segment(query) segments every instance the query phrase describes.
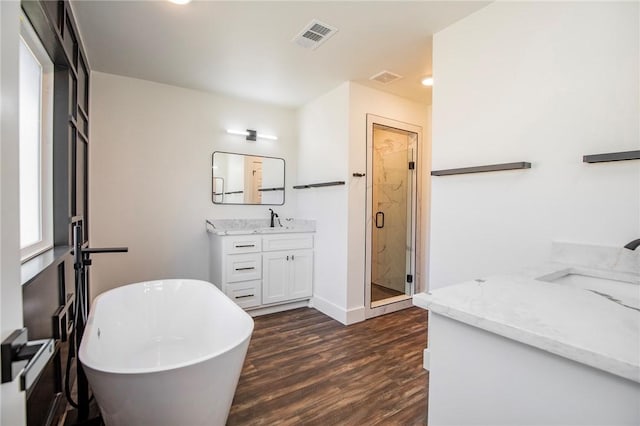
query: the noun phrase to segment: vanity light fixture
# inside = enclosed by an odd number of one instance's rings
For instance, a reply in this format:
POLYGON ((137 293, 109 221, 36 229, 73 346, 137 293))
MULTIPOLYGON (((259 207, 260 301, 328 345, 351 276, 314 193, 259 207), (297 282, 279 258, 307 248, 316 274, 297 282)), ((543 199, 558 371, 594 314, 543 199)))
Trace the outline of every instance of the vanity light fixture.
POLYGON ((172 3, 179 5, 185 5, 191 2, 193 0, 168 0, 172 3))
POLYGON ((245 130, 239 130, 227 129, 226 132, 230 134, 236 135, 245 136, 247 141, 256 141, 257 138, 271 140, 278 140, 277 136, 262 134, 256 132, 258 131, 249 129, 245 130))
POLYGON ((428 76, 424 78, 423 78, 421 82, 422 85, 425 86, 429 86, 427 87, 433 86, 433 78, 432 76, 428 76))

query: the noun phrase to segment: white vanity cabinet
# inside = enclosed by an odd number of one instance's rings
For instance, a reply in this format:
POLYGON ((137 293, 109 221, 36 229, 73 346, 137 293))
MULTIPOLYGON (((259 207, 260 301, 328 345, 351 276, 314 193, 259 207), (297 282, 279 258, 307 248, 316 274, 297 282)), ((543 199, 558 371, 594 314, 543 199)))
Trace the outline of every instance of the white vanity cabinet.
POLYGON ((267 235, 261 234, 235 235, 210 235, 211 258, 210 263, 210 273, 211 281, 240 306, 248 310, 252 310, 312 298, 313 266, 313 233, 271 233, 267 235))

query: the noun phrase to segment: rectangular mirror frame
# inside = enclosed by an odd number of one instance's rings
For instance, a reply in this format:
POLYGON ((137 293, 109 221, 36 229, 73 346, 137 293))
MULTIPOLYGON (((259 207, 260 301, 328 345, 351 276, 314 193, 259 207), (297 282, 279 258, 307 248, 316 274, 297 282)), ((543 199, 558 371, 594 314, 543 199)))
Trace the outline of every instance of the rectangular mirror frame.
POLYGON ((211 184, 211 199, 213 204, 220 205, 284 205, 285 201, 286 166, 286 162, 284 158, 266 156, 222 151, 214 151, 212 155, 211 166, 212 175, 211 184), (216 201, 216 181, 221 182, 222 190, 224 194, 232 194, 225 191, 225 177, 215 175, 214 170, 214 166, 215 154, 221 154, 236 155, 244 157, 257 157, 266 159, 281 160, 282 162, 282 187, 260 189, 259 191, 282 191, 282 202, 278 203, 257 203, 235 202, 224 202, 216 201))

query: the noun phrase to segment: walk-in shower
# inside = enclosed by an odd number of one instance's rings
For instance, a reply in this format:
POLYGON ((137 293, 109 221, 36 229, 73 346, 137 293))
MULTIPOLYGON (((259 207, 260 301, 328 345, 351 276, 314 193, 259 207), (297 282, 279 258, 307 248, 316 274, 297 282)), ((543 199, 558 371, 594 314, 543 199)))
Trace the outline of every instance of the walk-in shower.
POLYGON ((367 316, 373 316, 410 306, 416 283, 416 240, 417 218, 418 150, 420 134, 419 127, 368 114, 367 167, 367 258, 366 288, 367 316))

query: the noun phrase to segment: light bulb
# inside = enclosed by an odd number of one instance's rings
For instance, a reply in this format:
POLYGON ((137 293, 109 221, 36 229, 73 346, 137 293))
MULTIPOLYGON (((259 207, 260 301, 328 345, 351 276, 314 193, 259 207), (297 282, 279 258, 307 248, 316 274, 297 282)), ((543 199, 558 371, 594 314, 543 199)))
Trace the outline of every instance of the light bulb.
POLYGON ((227 133, 230 134, 236 135, 247 136, 250 134, 246 131, 239 130, 227 129, 227 133))
POLYGON ((257 136, 258 138, 270 140, 277 140, 279 139, 275 136, 271 135, 267 135, 258 133, 257 136))
POLYGON ((422 79, 421 83, 425 86, 433 86, 433 77, 429 76, 422 79))

